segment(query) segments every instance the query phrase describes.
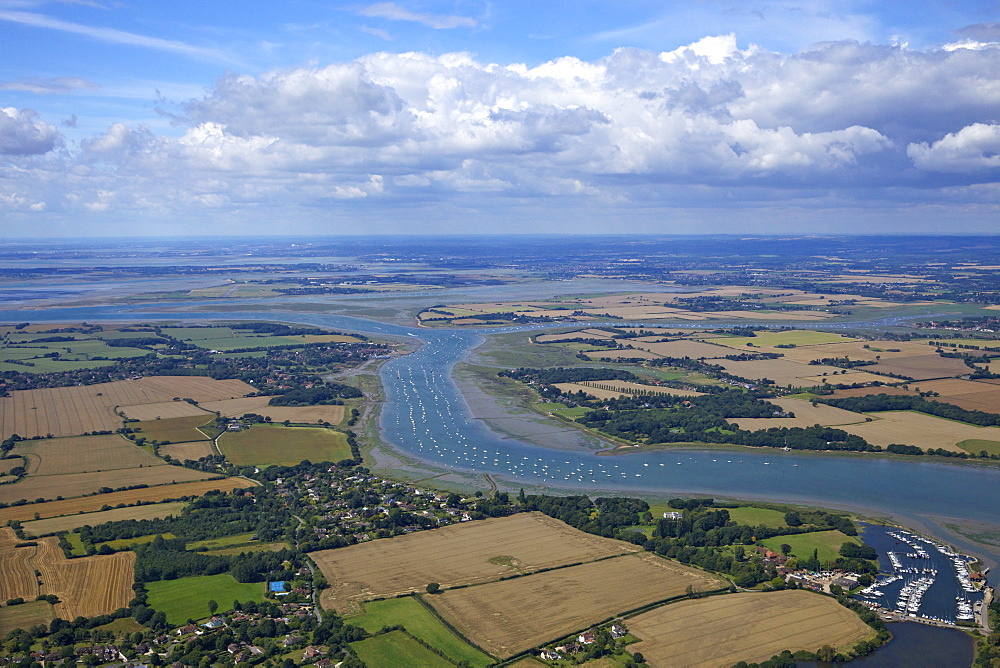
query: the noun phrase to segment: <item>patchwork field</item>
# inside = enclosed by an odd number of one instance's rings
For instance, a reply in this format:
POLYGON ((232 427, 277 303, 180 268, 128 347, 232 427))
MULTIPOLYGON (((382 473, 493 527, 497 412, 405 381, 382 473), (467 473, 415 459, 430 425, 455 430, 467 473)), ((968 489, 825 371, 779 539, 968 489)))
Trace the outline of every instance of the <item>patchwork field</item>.
MULTIPOLYGON (((14 391, 7 397, 0 397, 0 435, 3 439, 15 433, 25 438, 50 434, 57 436, 73 436, 95 431, 114 430, 121 426, 122 418, 115 413, 116 407, 126 406, 135 407, 145 404, 159 404, 185 398, 208 402, 239 397, 257 391, 252 387, 238 380, 218 380, 197 376, 157 376, 94 385, 14 391)), ((177 401, 185 406, 192 408, 187 402, 177 401)))
POLYGON ((38 536, 73 530, 85 525, 95 525, 107 522, 126 520, 158 519, 173 515, 179 515, 186 502, 167 502, 169 503, 153 504, 120 508, 90 513, 77 514, 25 522, 22 525, 25 532, 33 536, 38 536))
POLYGON ((733 665, 740 661, 761 662, 786 649, 816 651, 822 646, 847 647, 872 635, 872 630, 853 613, 832 599, 808 592, 787 590, 778 592, 728 595, 685 601, 657 608, 627 620, 630 632, 642 641, 629 646, 630 651, 642 653, 649 665, 658 667, 681 666, 696 668, 710 668, 733 665))
POLYGON ((156 502, 190 496, 199 496, 211 490, 229 491, 236 489, 252 487, 257 484, 243 478, 226 478, 217 480, 206 480, 100 494, 79 498, 68 499, 0 508, 0 525, 5 524, 10 520, 22 521, 34 519, 36 514, 43 518, 71 515, 99 511, 106 505, 112 507, 121 504, 133 504, 139 502, 156 502))
MULTIPOLYGON (((823 381, 809 380, 826 372, 829 382, 834 383, 843 370, 833 366, 803 364, 783 359, 769 360, 745 361, 719 360, 715 362, 731 374, 745 378, 757 380, 770 379, 780 386, 809 387, 819 384, 823 381)), ((871 377, 882 381, 886 378, 871 377)))
POLYGON ((54 537, 37 539, 35 546, 15 548, 16 537, 10 528, 0 528, 0 562, 3 566, 0 582, 0 598, 23 597, 32 599, 39 594, 56 594, 61 601, 55 605, 56 615, 71 620, 79 616, 93 616, 109 613, 128 604, 135 594, 132 590, 135 553, 125 552, 107 556, 96 556, 67 560, 54 537), (36 578, 35 571, 41 573, 36 578))
POLYGON ((722 588, 724 582, 705 572, 684 566, 647 553, 623 556, 534 574, 529 576, 446 591, 425 599, 450 623, 471 641, 493 655, 505 658, 545 642, 585 628, 601 620, 656 602, 684 594, 690 585, 697 592, 722 588))
POLYGON ((427 583, 437 582, 446 587, 490 581, 503 576, 638 551, 637 546, 587 534, 539 513, 520 513, 513 516, 453 525, 430 531, 368 542, 344 548, 316 552, 311 554, 331 586, 321 594, 324 608, 348 611, 357 601, 425 590, 427 583))
POLYGON ((647 343, 632 341, 628 341, 633 347, 643 349, 665 357, 689 357, 694 359, 707 358, 717 358, 733 354, 732 350, 721 345, 716 345, 699 341, 682 340, 647 343))
POLYGON ((255 425, 252 429, 223 434, 218 440, 219 448, 233 464, 263 467, 269 465, 294 465, 304 460, 335 462, 351 458, 352 454, 344 433, 322 428, 288 427, 273 425, 255 425))
POLYGON ((851 433, 863 437, 870 443, 884 447, 894 443, 913 445, 923 448, 941 448, 956 452, 964 452, 958 443, 970 439, 1000 443, 1000 427, 980 427, 911 411, 885 411, 865 414, 874 418, 872 422, 837 427, 851 433))

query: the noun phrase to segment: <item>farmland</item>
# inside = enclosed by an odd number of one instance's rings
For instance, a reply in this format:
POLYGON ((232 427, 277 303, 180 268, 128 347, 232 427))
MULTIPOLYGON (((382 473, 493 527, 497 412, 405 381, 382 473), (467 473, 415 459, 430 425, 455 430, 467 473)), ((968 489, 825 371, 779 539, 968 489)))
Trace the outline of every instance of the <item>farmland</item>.
POLYGON ((865 422, 867 416, 823 404, 812 405, 809 401, 793 398, 768 399, 768 402, 780 407, 783 412, 793 413, 796 417, 750 418, 734 418, 729 421, 736 424, 741 428, 752 431, 777 427, 807 427, 817 424, 825 426, 844 425, 865 422))
POLYGON ((4 636, 12 630, 18 628, 29 629, 39 624, 48 626, 55 617, 55 613, 51 603, 44 601, 30 601, 21 605, 0 607, 0 636, 4 636))
POLYGON ((123 406, 119 409, 127 418, 142 421, 151 421, 166 420, 172 418, 178 419, 188 417, 201 417, 205 419, 212 417, 209 413, 187 402, 181 401, 167 401, 136 405, 123 406))
POLYGON ((186 442, 158 446, 157 450, 158 454, 162 457, 168 456, 175 460, 182 461, 189 459, 196 460, 215 454, 211 441, 205 440, 202 441, 186 442))
POLYGON ((951 378, 910 384, 911 390, 925 392, 930 391, 941 395, 936 400, 946 402, 968 410, 976 410, 988 412, 995 412, 1000 406, 1000 385, 989 383, 951 378))
POLYGON ((732 665, 740 661, 761 662, 786 649, 814 651, 825 645, 844 649, 872 635, 872 630, 853 613, 830 598, 804 591, 785 591, 757 594, 738 594, 683 601, 651 610, 628 620, 629 631, 642 640, 628 649, 642 653, 651 666, 686 666, 704 668, 732 665))
POLYGON ((227 478, 223 479, 196 481, 94 495, 80 498, 67 499, 0 508, 0 524, 4 524, 10 520, 22 521, 33 519, 36 514, 43 518, 71 515, 99 511, 105 506, 111 507, 120 504, 134 504, 138 502, 156 502, 190 496, 199 496, 210 490, 218 490, 229 491, 233 489, 253 487, 255 483, 243 478, 227 478))
MULTIPOLYGON (((208 436, 197 428, 213 422, 215 416, 197 408, 198 414, 189 416, 145 421, 129 424, 131 428, 139 430, 139 435, 144 436, 148 439, 158 441, 162 443, 174 443, 209 440, 208 436)), ((187 402, 176 402, 188 406, 187 402)))
POLYGON ((365 603, 363 613, 346 620, 349 624, 363 628, 371 633, 376 633, 384 627, 399 625, 404 626, 407 632, 439 650, 455 662, 465 660, 474 666, 488 666, 494 661, 458 637, 413 596, 365 603))
POLYGON ((101 523, 131 519, 135 520, 163 518, 172 515, 178 515, 187 502, 170 502, 165 503, 119 508, 91 513, 77 514, 25 522, 21 524, 28 535, 38 536, 68 531, 87 525, 96 525, 101 523))
POLYGON ((214 411, 219 411, 221 415, 228 417, 239 417, 248 413, 254 413, 269 418, 274 422, 281 422, 288 420, 293 423, 312 423, 327 422, 331 424, 338 424, 343 421, 346 406, 340 405, 293 406, 268 406, 271 397, 263 396, 219 401, 200 404, 204 408, 214 411))
POLYGON ((429 668, 451 668, 455 664, 435 654, 420 644, 404 632, 396 630, 352 643, 351 647, 365 664, 371 666, 419 666, 429 668))
POLYGON ((494 655, 505 658, 555 638, 561 637, 618 614, 673 597, 684 595, 689 586, 697 592, 722 588, 726 583, 710 574, 647 554, 632 554, 533 574, 529 576, 447 591, 425 598, 439 613, 472 642, 494 655))
MULTIPOLYGON (((91 436, 22 441, 13 448, 12 454, 23 456, 27 462, 28 480, 36 477, 127 469, 163 465, 162 461, 135 444, 117 435, 91 436)), ((59 484, 55 480, 50 484, 59 484)))
POLYGON ((294 465, 304 460, 337 462, 352 457, 351 449, 347 443, 345 434, 328 429, 299 427, 285 427, 274 425, 256 425, 251 429, 233 433, 225 433, 218 440, 219 446, 229 461, 236 465, 250 465, 262 467, 269 465, 294 465))
POLYGON ((485 582, 507 575, 597 559, 637 551, 634 545, 586 534, 539 513, 522 513, 512 516, 449 526, 430 532, 423 532, 311 554, 331 586, 322 595, 322 604, 329 609, 350 610, 356 601, 423 590, 429 582, 437 582, 446 587, 485 582))
POLYGON ((82 473, 68 473, 52 476, 28 476, 16 483, 0 486, 0 502, 12 503, 21 499, 33 500, 41 498, 54 499, 58 496, 67 497, 75 497, 99 491, 110 483, 122 486, 143 485, 153 486, 207 479, 215 476, 213 474, 171 465, 162 464, 155 466, 115 470, 110 476, 108 471, 101 471, 82 473))
POLYGON ((163 581, 147 583, 149 605, 157 610, 165 612, 169 623, 176 625, 182 624, 188 619, 201 619, 207 617, 210 613, 208 606, 209 600, 215 600, 223 610, 231 608, 234 600, 243 601, 262 601, 264 597, 264 583, 239 583, 229 574, 206 576, 195 576, 163 581))
MULTIPOLYGON (((118 407, 129 407, 136 411, 143 405, 155 404, 160 405, 185 397, 205 402, 241 397, 256 390, 238 380, 217 380, 196 376, 158 376, 91 385, 14 391, 7 397, 0 397, 0 436, 5 438, 15 433, 25 438, 50 434, 57 436, 73 436, 95 431, 113 431, 121 426, 123 420, 115 412, 118 407)), ((195 408, 179 400, 180 410, 188 411, 195 408)))
POLYGON ((56 538, 39 538, 35 546, 15 548, 16 538, 11 529, 3 528, 0 532, 0 560, 4 565, 4 576, 0 580, 0 598, 24 597, 33 598, 39 594, 55 594, 61 601, 55 605, 56 614, 65 619, 74 619, 78 616, 94 616, 108 613, 127 605, 134 595, 132 590, 134 553, 127 552, 106 556, 97 556, 66 560, 56 538), (41 573, 36 578, 35 571, 41 573))
POLYGON ((871 443, 885 447, 893 443, 901 443, 926 448, 941 448, 955 452, 964 452, 963 448, 957 444, 966 440, 984 440, 1000 444, 1000 427, 982 427, 928 415, 913 411, 881 411, 868 414, 874 421, 839 427, 848 432, 861 436, 871 443))

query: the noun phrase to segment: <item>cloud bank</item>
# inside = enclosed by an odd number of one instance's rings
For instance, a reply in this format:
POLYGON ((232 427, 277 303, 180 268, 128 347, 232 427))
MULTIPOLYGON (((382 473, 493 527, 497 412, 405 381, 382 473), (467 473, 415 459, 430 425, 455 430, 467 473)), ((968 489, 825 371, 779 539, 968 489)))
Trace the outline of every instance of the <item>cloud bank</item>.
MULTIPOLYGON (((482 63, 470 54, 374 53, 355 61, 251 75, 226 73, 206 96, 188 102, 179 115, 182 137, 159 136, 145 127, 113 123, 105 134, 66 147, 56 127, 28 109, 4 109, 0 115, 0 149, 5 197, 0 210, 56 212, 189 219, 210 213, 266 229, 277 219, 290 228, 317 229, 316 219, 340 220, 339 214, 398 221, 404 211, 419 223, 438 216, 447 231, 463 232, 474 214, 495 220, 520 206, 537 218, 569 209, 629 211, 668 221, 672 210, 708 209, 734 211, 742 207, 898 207, 902 188, 927 205, 996 207, 1000 160, 1000 48, 957 48, 922 51, 852 42, 829 43, 792 55, 738 47, 733 35, 713 36, 666 53, 622 48, 595 62, 566 57, 535 65, 482 63)), ((367 14, 446 27, 453 17, 402 16, 391 2, 367 6, 367 14)))

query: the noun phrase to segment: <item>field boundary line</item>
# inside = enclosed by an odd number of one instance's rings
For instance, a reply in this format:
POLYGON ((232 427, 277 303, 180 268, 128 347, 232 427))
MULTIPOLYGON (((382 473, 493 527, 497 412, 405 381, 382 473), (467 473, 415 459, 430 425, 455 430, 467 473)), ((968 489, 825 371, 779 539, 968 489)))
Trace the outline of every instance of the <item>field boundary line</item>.
POLYGON ((465 643, 486 655, 492 658, 497 658, 489 652, 470 640, 442 616, 438 612, 435 608, 425 601, 421 595, 416 593, 407 595, 413 597, 449 630, 465 643))

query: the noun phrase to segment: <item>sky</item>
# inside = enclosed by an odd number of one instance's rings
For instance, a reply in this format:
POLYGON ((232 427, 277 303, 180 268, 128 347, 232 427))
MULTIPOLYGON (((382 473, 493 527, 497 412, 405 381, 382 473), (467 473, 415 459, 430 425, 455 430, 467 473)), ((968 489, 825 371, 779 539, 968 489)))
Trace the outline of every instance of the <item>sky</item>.
POLYGON ((244 1, 0 0, 0 238, 99 236, 584 233, 1000 234, 1000 2, 981 0, 550 0, 244 1))

